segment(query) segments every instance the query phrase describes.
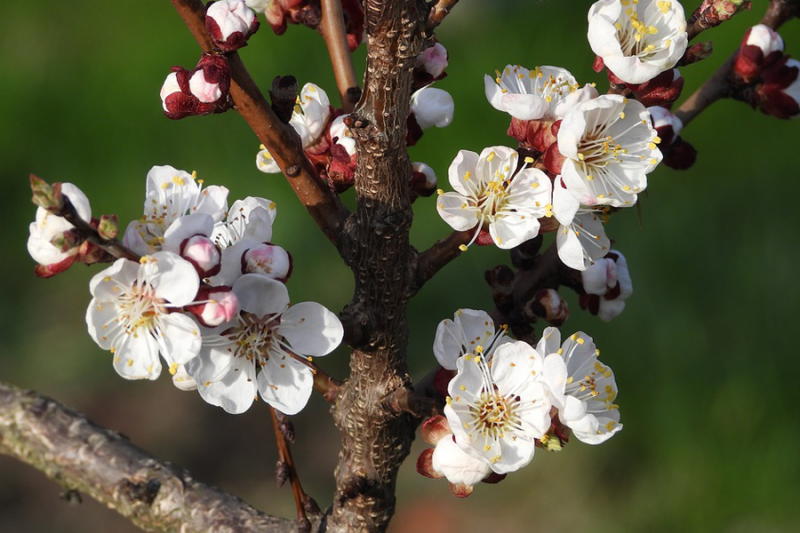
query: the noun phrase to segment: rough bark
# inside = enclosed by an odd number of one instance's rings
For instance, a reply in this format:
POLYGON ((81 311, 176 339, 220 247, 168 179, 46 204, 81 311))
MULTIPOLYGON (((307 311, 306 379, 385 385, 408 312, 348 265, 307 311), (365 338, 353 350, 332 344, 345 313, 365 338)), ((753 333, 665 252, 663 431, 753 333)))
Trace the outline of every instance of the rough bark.
POLYGON ((192 479, 186 471, 160 460, 137 448, 119 434, 95 425, 80 414, 52 400, 31 391, 24 391, 0 382, 0 453, 14 457, 40 470, 67 490, 85 493, 131 520, 138 527, 152 532, 218 533, 259 532, 286 533, 298 531, 296 521, 267 516, 231 495, 192 479))
POLYGON ((409 193, 410 163, 406 149, 406 126, 415 58, 423 50, 423 30, 427 15, 424 4, 414 1, 367 0, 365 6, 368 40, 367 70, 363 96, 353 115, 352 131, 357 142, 359 163, 355 179, 359 207, 346 223, 341 247, 342 255, 354 271, 356 284, 354 299, 345 311, 345 319, 361 328, 362 334, 351 359, 351 377, 341 388, 333 412, 335 421, 343 436, 343 445, 336 473, 337 495, 328 524, 328 531, 384 531, 394 511, 397 470, 408 454, 417 424, 411 415, 395 412, 384 404, 385 397, 410 384, 406 368, 407 326, 406 310, 409 288, 415 273, 415 256, 409 242, 409 231, 413 215, 409 193))

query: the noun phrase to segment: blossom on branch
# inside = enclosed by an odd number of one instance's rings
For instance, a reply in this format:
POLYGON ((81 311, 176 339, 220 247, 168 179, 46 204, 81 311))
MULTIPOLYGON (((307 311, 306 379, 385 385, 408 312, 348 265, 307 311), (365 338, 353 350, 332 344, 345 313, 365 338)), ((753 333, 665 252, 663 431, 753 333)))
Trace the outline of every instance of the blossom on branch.
POLYGON ((120 258, 110 267, 93 277, 90 283, 92 298, 86 314, 86 320, 90 336, 101 348, 112 352, 114 368, 119 375, 127 379, 156 379, 161 373, 160 352, 173 374, 179 365, 185 364, 197 356, 201 345, 201 338, 197 324, 185 314, 175 311, 193 302, 199 287, 199 277, 191 264, 172 252, 159 252, 149 256, 144 256, 139 263, 120 258))
POLYGON ((618 391, 612 370, 598 360, 599 353, 590 337, 581 332, 574 333, 562 345, 560 332, 554 328, 545 328, 536 350, 545 355, 543 370, 543 381, 547 386, 553 406, 557 408, 559 420, 571 430, 580 441, 590 444, 599 444, 607 440, 622 429, 618 407, 614 402, 618 391))
POLYGON ((440 216, 456 231, 475 230, 471 244, 477 240, 481 244, 495 243, 501 249, 509 249, 537 236, 540 228, 539 218, 545 216, 551 195, 551 180, 539 169, 524 167, 518 171, 519 156, 516 150, 503 146, 484 148, 480 155, 466 150, 460 151, 448 169, 449 181, 455 192, 441 193, 436 205, 440 216))
POLYGON ((227 209, 227 201, 228 189, 220 186, 210 186, 203 189, 201 180, 197 180, 196 173, 191 174, 168 165, 152 167, 147 176, 144 215, 139 221, 134 221, 129 224, 123 238, 123 244, 142 256, 160 251, 165 238, 165 232, 178 219, 192 213, 208 214, 216 223, 223 218, 227 209))
POLYGON ((489 365, 484 357, 467 355, 457 361, 457 374, 448 387, 449 396, 444 411, 457 444, 463 450, 474 458, 487 462, 495 473, 502 474, 518 470, 528 464, 533 458, 537 440, 547 432, 550 426, 550 396, 540 380, 544 361, 543 356, 532 347, 521 340, 501 345, 496 349, 489 365))
POLYGON ((581 294, 579 301, 581 307, 602 320, 607 322, 621 314, 625 307, 625 301, 633 292, 632 281, 625 257, 617 250, 612 249, 604 258, 598 260, 581 273, 581 280, 585 294, 581 294))
POLYGON ((226 52, 236 50, 246 45, 250 36, 257 31, 259 24, 255 12, 247 6, 244 0, 220 0, 208 4, 205 19, 206 29, 217 47, 226 52))
POLYGON ((198 356, 186 366, 187 373, 198 383, 198 391, 206 402, 223 408, 226 412, 237 414, 248 410, 258 394, 270 405, 286 414, 296 414, 305 406, 311 393, 314 379, 313 372, 308 363, 308 356, 324 356, 334 350, 342 340, 343 328, 336 315, 317 303, 305 302, 290 307, 288 293, 284 284, 259 274, 246 274, 238 279, 231 289, 238 299, 241 311, 233 320, 203 334, 202 348, 198 356))
POLYGON ((733 73, 745 82, 749 82, 758 77, 761 72, 782 58, 784 49, 784 41, 777 32, 765 25, 759 24, 747 30, 740 47, 736 54, 732 69, 733 73))
POLYGON ((232 104, 229 93, 230 83, 230 67, 226 57, 218 55, 204 55, 194 69, 190 71, 178 66, 172 68, 172 73, 168 75, 162 86, 160 94, 164 113, 168 118, 176 120, 195 115, 205 115, 224 112, 230 108, 232 104))
POLYGON ((626 83, 641 84, 674 67, 683 56, 688 45, 687 24, 682 5, 676 0, 599 0, 591 6, 588 16, 589 22, 588 37, 591 48, 613 74, 626 83))
POLYGON ((567 159, 563 162, 561 173, 567 189, 585 206, 608 205, 616 207, 627 207, 636 203, 638 194, 647 187, 646 174, 654 170, 663 157, 656 146, 660 141, 652 125, 649 112, 640 102, 629 100, 619 95, 603 95, 572 109, 562 121, 558 134, 558 150, 567 159))
POLYGON ((447 370, 456 370, 456 360, 465 355, 483 355, 490 360, 496 348, 513 340, 506 336, 508 327, 504 325, 496 329, 493 319, 485 311, 469 309, 459 309, 454 315, 453 320, 447 319, 440 322, 437 328, 433 348, 434 354, 439 364, 447 370))

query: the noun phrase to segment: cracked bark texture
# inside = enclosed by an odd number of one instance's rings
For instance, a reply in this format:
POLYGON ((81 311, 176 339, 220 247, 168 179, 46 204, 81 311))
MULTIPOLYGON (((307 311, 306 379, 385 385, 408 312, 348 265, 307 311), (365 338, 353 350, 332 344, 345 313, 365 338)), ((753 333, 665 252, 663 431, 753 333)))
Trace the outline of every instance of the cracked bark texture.
POLYGON ((413 217, 409 193, 410 163, 406 148, 406 126, 415 60, 423 48, 423 33, 427 12, 424 4, 415 0, 369 0, 365 2, 368 55, 363 95, 352 116, 351 130, 357 143, 359 165, 355 177, 358 209, 346 222, 341 248, 342 255, 355 274, 355 296, 342 317, 362 331, 351 358, 351 378, 342 387, 333 410, 334 419, 343 436, 343 444, 336 472, 337 493, 327 526, 329 531, 367 532, 384 531, 394 511, 397 470, 408 455, 417 422, 410 415, 394 413, 382 401, 395 390, 411 385, 406 368, 408 288, 414 275, 415 255, 409 243, 409 231, 413 217))
POLYGON ((265 515, 233 496, 192 479, 188 472, 152 456, 134 446, 122 435, 95 425, 83 416, 44 396, 0 383, 0 453, 14 457, 38 469, 69 491, 78 491, 86 494, 131 520, 133 524, 145 531, 195 533, 227 533, 252 532, 287 533, 298 531, 297 522, 265 515))

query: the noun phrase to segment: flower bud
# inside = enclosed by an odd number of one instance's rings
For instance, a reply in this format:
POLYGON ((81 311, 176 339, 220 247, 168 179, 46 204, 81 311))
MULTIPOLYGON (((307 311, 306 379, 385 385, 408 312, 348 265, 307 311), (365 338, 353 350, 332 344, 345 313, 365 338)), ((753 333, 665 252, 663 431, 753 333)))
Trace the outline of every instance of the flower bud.
POLYGON ((536 294, 530 303, 531 309, 535 315, 540 317, 553 326, 558 327, 564 324, 569 317, 569 310, 567 302, 561 299, 557 291, 553 289, 540 289, 536 294))
POLYGON ((663 148, 669 145, 678 138, 681 132, 683 125, 682 121, 665 108, 660 106, 654 106, 648 108, 652 121, 653 126, 656 130, 661 142, 660 146, 663 148))
POLYGON ((762 75, 763 82, 756 87, 757 103, 762 112, 781 119, 795 118, 800 115, 800 80, 797 76, 800 72, 800 62, 785 56, 776 63, 764 71, 762 75))
POLYGON ((679 66, 684 66, 699 62, 710 57, 713 52, 713 43, 709 41, 703 42, 688 47, 683 57, 679 63, 679 66))
POLYGON ((445 71, 448 64, 448 53, 444 46, 439 43, 435 43, 434 46, 425 49, 417 58, 416 64, 413 73, 414 78, 413 87, 415 89, 421 88, 446 77, 447 75, 445 71))
POLYGON ((437 187, 437 178, 433 169, 425 163, 415 162, 412 165, 412 175, 410 181, 410 187, 415 196, 414 199, 420 196, 427 197, 432 195, 435 191, 437 187))
POLYGON ((259 24, 255 12, 248 7, 244 0, 222 0, 217 2, 213 2, 208 5, 206 13, 206 27, 215 45, 222 50, 227 52, 236 50, 246 45, 250 36, 257 31, 259 24))
POLYGON ((226 58, 218 55, 204 55, 194 70, 188 71, 181 67, 173 67, 171 74, 167 76, 161 90, 162 107, 166 116, 171 119, 176 120, 195 115, 203 115, 225 112, 231 105, 228 91, 230 87, 230 67, 226 58))
POLYGON ((684 79, 677 68, 663 72, 651 80, 637 85, 628 85, 638 100, 647 107, 654 106, 667 106, 675 101, 680 97, 685 83, 684 79))
POLYGON ((201 278, 204 278, 212 276, 219 272, 221 257, 219 250, 212 240, 208 237, 204 235, 194 235, 184 241, 181 247, 180 255, 194 266, 201 278))
POLYGON ((443 90, 430 87, 426 87, 414 93, 411 98, 411 110, 417 123, 423 130, 433 126, 441 128, 448 126, 452 122, 454 111, 454 102, 452 96, 447 92, 443 90))
POLYGON ((618 250, 611 250, 606 257, 596 261, 591 266, 581 273, 582 283, 585 294, 581 295, 579 300, 581 308, 597 316, 604 321, 610 321, 621 313, 625 306, 625 301, 633 292, 631 277, 624 257, 618 250))
POLYGON ((285 282, 290 277, 292 269, 292 259, 290 254, 281 247, 267 243, 261 243, 247 250, 242 256, 242 272, 262 274, 279 281, 285 282))
POLYGON ((105 239, 116 239, 119 233, 118 220, 118 215, 102 215, 98 223, 97 228, 99 236, 105 239))
POLYGON ((679 137, 669 145, 663 148, 663 160, 664 164, 673 169, 678 170, 685 170, 693 166, 697 158, 697 151, 692 144, 679 137))
POLYGON ((783 56, 784 42, 780 35, 766 25, 760 24, 749 29, 745 34, 741 45, 736 55, 732 69, 733 74, 745 82, 749 82, 757 78, 762 71, 778 61, 783 56))
POLYGON ((239 312, 239 304, 238 299, 230 287, 224 286, 210 287, 212 286, 202 285, 199 290, 195 299, 195 303, 185 306, 185 310, 193 314, 202 325, 212 328, 231 321, 239 312))

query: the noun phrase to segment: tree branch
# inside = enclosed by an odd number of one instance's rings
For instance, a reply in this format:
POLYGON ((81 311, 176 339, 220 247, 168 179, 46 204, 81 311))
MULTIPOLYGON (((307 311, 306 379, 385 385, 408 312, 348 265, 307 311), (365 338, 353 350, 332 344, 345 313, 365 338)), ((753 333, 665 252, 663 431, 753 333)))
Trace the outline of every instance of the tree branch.
MULTIPOLYGON (((305 155, 300 138, 291 126, 282 122, 276 115, 248 72, 237 53, 227 53, 232 75, 230 93, 236 108, 268 150, 284 174, 303 205, 331 242, 337 244, 347 213, 346 209, 320 178, 313 165, 305 155)), ((204 27, 205 7, 200 0, 170 0, 203 50, 208 51, 214 47, 204 27)))
POLYGON ((426 27, 427 31, 430 32, 440 25, 444 19, 458 2, 460 0, 439 0, 431 7, 426 27))
POLYGON ((352 112, 361 95, 361 90, 358 83, 348 45, 341 0, 321 0, 322 19, 319 27, 328 49, 343 109, 347 113, 352 112))
POLYGON ((424 284, 450 262, 463 253, 459 246, 466 245, 469 241, 471 236, 469 231, 455 231, 446 237, 438 241, 428 249, 418 255, 417 267, 413 285, 409 288, 411 295, 419 291, 424 284))
POLYGON ((32 391, 25 391, 0 382, 0 453, 13 457, 38 469, 67 489, 83 492, 132 521, 136 526, 148 531, 159 532, 206 533, 210 531, 231 533, 259 531, 274 533, 298 532, 296 522, 263 514, 232 495, 194 480, 186 471, 162 461, 139 449, 119 434, 95 425, 82 415, 32 391))

